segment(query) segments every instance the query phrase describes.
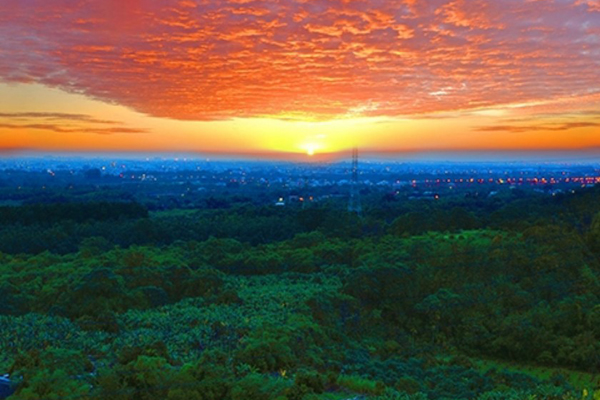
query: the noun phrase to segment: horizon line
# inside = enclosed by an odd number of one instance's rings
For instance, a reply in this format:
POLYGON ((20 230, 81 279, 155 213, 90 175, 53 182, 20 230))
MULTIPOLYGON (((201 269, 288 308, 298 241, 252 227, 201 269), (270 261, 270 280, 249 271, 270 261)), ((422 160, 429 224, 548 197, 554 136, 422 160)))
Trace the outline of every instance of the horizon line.
MULTIPOLYGON (((386 150, 362 149, 358 148, 362 160, 380 160, 390 161, 396 157, 396 161, 421 162, 532 162, 566 162, 587 161, 592 164, 594 159, 600 164, 600 147, 573 149, 449 149, 423 150, 386 150)), ((0 159, 29 158, 85 158, 89 159, 100 158, 161 158, 205 159, 215 161, 250 161, 306 163, 331 163, 343 161, 351 158, 352 147, 344 150, 333 152, 322 152, 311 155, 301 152, 266 151, 258 152, 224 152, 172 151, 45 151, 29 149, 0 149, 0 159)))

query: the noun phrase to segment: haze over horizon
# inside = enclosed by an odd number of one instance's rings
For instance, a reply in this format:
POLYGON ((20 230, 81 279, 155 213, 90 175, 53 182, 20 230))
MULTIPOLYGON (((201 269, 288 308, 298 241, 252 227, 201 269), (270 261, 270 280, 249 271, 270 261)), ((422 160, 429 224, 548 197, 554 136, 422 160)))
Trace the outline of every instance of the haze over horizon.
POLYGON ((30 1, 6 0, 0 6, 0 154, 112 153, 153 153, 162 152, 254 156, 258 158, 320 160, 341 154, 356 145, 369 154, 420 156, 437 153, 450 158, 489 157, 563 158, 597 156, 600 141, 600 4, 595 0, 450 0, 334 1, 188 0, 148 1, 30 1))

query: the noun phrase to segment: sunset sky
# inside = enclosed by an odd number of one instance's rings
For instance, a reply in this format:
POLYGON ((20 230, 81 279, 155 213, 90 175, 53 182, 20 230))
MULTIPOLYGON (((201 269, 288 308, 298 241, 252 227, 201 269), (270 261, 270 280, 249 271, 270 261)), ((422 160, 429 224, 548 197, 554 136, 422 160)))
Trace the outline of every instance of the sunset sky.
POLYGON ((52 152, 164 152, 254 154, 283 158, 296 154, 322 154, 346 151, 353 146, 375 153, 486 151, 561 151, 600 148, 600 0, 260 0, 1 0, 0 5, 0 153, 25 151, 52 152))

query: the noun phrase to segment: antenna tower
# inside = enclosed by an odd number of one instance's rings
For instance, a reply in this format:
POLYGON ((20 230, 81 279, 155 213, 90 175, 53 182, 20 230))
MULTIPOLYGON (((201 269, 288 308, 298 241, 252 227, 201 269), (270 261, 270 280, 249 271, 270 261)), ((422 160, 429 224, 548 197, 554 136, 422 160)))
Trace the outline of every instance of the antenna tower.
POLYGON ((360 200, 358 172, 358 148, 354 147, 352 151, 352 164, 351 168, 352 176, 350 191, 350 195, 348 207, 348 211, 355 213, 360 215, 362 210, 360 200))

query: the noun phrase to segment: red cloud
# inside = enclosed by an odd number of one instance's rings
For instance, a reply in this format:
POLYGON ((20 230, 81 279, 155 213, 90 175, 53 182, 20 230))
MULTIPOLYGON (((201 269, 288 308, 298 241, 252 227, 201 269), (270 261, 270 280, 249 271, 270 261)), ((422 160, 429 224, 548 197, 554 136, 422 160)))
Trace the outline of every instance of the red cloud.
POLYGON ((332 118, 360 110, 365 115, 409 115, 587 95, 600 90, 600 18, 597 2, 590 0, 554 1, 508 0, 434 0, 420 3, 414 0, 314 0, 244 0, 86 1, 6 0, 0 8, 0 74, 4 82, 36 82, 121 104, 155 116, 200 120, 271 115, 310 115, 317 118, 332 118))

